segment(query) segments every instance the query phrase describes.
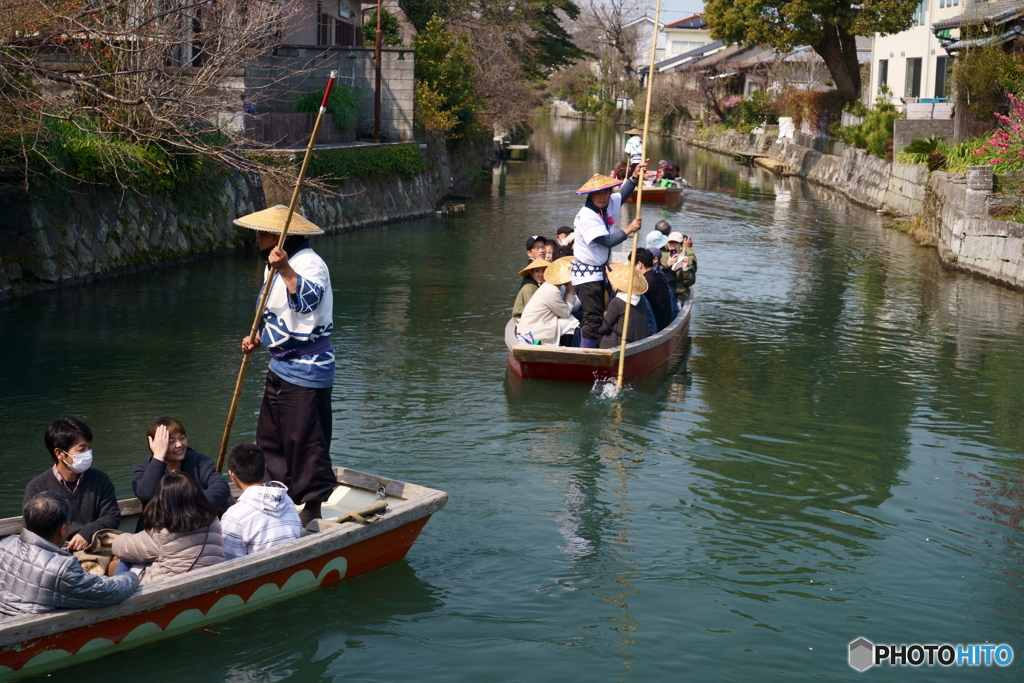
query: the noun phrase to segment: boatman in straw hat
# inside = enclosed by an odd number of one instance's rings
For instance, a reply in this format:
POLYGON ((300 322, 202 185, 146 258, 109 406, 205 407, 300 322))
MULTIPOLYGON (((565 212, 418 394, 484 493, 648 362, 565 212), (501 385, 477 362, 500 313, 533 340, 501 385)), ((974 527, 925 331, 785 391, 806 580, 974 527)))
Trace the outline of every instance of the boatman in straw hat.
POLYGON ((309 245, 309 237, 325 233, 298 213, 293 214, 283 249, 277 245, 289 209, 280 205, 235 220, 235 225, 255 230, 258 251, 268 265, 264 277, 272 279, 258 337, 242 339, 242 352, 248 354, 262 345, 270 350, 271 360, 257 426, 257 444, 264 454, 268 480, 283 482, 296 505, 305 504, 300 516, 303 528, 320 515, 321 505, 328 498, 336 483, 329 452, 332 425, 331 394, 335 371, 335 354, 331 343, 333 298, 328 267, 309 245))
POLYGON ((571 271, 571 282, 581 303, 582 315, 581 348, 597 348, 599 332, 603 319, 606 269, 610 261, 612 247, 623 242, 627 237, 641 228, 640 217, 636 218, 624 229, 616 229, 622 204, 628 199, 646 168, 646 164, 639 164, 632 176, 626 179, 618 193, 613 191, 621 182, 608 176, 595 175, 578 190, 576 194, 586 196, 585 204, 574 218, 574 260, 571 271))
POLYGON ((626 131, 627 141, 624 148, 624 152, 629 156, 628 173, 632 174, 636 165, 643 159, 643 141, 642 139, 643 131, 635 128, 626 131))

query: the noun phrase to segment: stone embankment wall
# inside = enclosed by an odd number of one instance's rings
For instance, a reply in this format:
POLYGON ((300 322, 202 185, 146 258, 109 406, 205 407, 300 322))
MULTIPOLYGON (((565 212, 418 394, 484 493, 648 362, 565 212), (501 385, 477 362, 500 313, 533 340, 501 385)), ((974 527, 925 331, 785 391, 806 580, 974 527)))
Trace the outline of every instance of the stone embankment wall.
MULTIPOLYGON (((967 177, 937 172, 930 174, 925 166, 890 163, 859 150, 835 142, 831 155, 798 143, 803 139, 778 141, 776 134, 756 135, 730 130, 714 133, 699 131, 693 121, 684 121, 666 133, 704 149, 750 159, 762 157, 773 161, 772 170, 797 176, 836 191, 859 205, 902 216, 923 216, 936 241, 944 266, 982 276, 1017 289, 1024 289, 1024 224, 994 219, 989 216, 989 209, 1004 203, 993 191, 993 176, 990 168, 971 167, 967 177)), ((829 148, 821 142, 814 141, 821 150, 829 148)))
MULTIPOLYGON (((17 188, 0 188, 0 299, 49 288, 86 283, 96 279, 163 266, 204 255, 233 250, 247 243, 250 236, 234 227, 232 219, 276 203, 287 204, 292 188, 264 187, 262 179, 226 172, 199 185, 191 184, 173 192, 145 196, 135 192, 86 187, 48 191, 34 190, 32 196, 17 188)), ((382 181, 345 180, 328 196, 304 190, 301 211, 330 233, 432 214, 438 202, 447 195, 465 193, 482 177, 481 169, 488 161, 491 145, 463 143, 452 152, 441 139, 430 139, 425 150, 425 169, 410 180, 398 177, 382 181)))

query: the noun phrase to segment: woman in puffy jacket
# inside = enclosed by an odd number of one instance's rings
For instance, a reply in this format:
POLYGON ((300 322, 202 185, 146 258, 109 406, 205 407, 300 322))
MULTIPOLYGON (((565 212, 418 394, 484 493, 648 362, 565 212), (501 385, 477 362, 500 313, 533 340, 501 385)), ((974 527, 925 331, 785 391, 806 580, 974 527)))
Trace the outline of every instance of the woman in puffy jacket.
POLYGON ((224 562, 222 533, 216 510, 208 502, 193 479, 180 472, 171 472, 162 477, 153 498, 146 504, 141 517, 142 532, 117 536, 113 544, 113 554, 122 560, 137 565, 145 565, 140 578, 141 585, 196 569, 224 562))

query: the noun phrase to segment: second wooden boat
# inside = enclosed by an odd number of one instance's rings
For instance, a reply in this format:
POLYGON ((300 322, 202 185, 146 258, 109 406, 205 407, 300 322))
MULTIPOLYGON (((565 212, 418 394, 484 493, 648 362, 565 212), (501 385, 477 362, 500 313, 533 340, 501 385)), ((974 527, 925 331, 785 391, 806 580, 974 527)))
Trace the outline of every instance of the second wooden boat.
MULTIPOLYGON (((599 380, 616 379, 620 349, 588 349, 541 345, 530 345, 518 341, 515 335, 515 319, 506 324, 505 339, 508 350, 508 364, 515 374, 525 379, 538 379, 558 381, 593 382, 599 380)), ((675 320, 661 332, 626 346, 626 357, 623 374, 625 378, 635 377, 654 369, 670 358, 688 332, 692 311, 693 293, 692 287, 682 302, 681 309, 675 320)))
MULTIPOLYGON (((324 516, 339 515, 365 507, 380 495, 390 505, 383 516, 369 524, 318 522, 319 531, 262 552, 145 585, 124 603, 101 609, 62 610, 45 614, 7 617, 0 621, 0 683, 44 673, 205 627, 359 575, 403 559, 431 515, 447 503, 447 493, 343 468, 335 468, 339 484, 323 509, 324 516)), ((0 538, 21 531, 21 517, 0 520, 0 538)), ((142 512, 137 498, 120 502, 123 518, 142 512)))
MULTIPOLYGON (((680 187, 643 187, 643 201, 654 203, 668 203, 676 201, 680 199, 684 188, 680 187)), ((627 200, 628 203, 636 203, 636 194, 635 190, 627 200)))

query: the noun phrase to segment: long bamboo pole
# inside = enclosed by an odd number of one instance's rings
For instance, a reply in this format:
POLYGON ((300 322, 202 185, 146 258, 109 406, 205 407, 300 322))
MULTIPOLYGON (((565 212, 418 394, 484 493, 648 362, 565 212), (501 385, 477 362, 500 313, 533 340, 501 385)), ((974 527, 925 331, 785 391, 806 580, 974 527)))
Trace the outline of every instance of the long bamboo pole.
MULTIPOLYGON (((652 30, 651 44, 643 131, 641 165, 647 161, 649 122, 659 27, 661 0, 656 0, 654 23, 652 30)), ((628 328, 633 288, 633 275, 635 271, 637 244, 640 230, 633 233, 631 252, 629 263, 630 271, 628 281, 626 306, 623 321, 621 343, 616 385, 617 390, 622 388, 628 336, 628 328)), ((637 190, 637 196, 635 217, 640 218, 641 214, 644 178, 642 173, 637 190)))
MULTIPOLYGON (((316 142, 329 97, 337 76, 337 71, 332 71, 325 89, 323 97, 299 172, 281 234, 278 241, 278 248, 282 248, 286 239, 291 220, 296 208, 309 161, 316 142)), ((224 458, 252 352, 244 354, 236 382, 232 399, 220 446, 216 465, 218 472, 222 471, 224 458)), ((269 294, 273 277, 272 269, 268 269, 267 275, 263 284, 259 304, 256 310, 249 337, 250 341, 255 338, 269 294)))

